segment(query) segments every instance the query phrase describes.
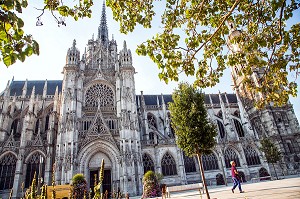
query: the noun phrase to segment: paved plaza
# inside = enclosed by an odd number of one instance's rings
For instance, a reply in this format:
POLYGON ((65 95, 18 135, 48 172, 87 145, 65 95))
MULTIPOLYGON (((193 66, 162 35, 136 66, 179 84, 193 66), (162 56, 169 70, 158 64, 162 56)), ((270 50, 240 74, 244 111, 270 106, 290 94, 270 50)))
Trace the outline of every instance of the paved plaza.
MULTIPOLYGON (((228 186, 216 187, 208 187, 211 199, 300 199, 300 177, 296 177, 294 178, 290 178, 278 180, 268 181, 253 183, 246 183, 241 185, 245 193, 240 193, 237 187, 234 194, 231 192, 232 184, 231 182, 228 186)), ((177 199, 181 198, 188 199, 201 199, 200 195, 198 191, 186 191, 184 192, 171 193, 171 198, 177 199)), ((206 194, 202 194, 202 199, 207 199, 206 194)), ((133 197, 136 198, 141 198, 139 197, 133 197)))

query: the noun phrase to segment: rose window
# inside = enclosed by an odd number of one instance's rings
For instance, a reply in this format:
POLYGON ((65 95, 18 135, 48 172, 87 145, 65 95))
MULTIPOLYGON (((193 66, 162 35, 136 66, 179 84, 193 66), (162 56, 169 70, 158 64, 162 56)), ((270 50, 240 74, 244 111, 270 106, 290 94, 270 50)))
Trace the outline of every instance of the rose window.
POLYGON ((103 107, 109 105, 113 106, 114 104, 114 97, 113 90, 109 87, 106 85, 100 84, 96 84, 94 85, 93 85, 87 90, 86 95, 85 102, 86 106, 87 106, 97 107, 99 102, 101 107, 103 107))

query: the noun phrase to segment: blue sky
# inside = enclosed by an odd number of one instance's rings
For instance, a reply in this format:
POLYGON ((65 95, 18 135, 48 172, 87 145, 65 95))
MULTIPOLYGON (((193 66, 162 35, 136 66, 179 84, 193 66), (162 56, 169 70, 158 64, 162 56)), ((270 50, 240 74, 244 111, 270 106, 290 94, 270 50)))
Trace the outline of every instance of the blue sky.
MULTIPOLYGON (((76 22, 70 18, 65 19, 67 26, 63 26, 59 27, 50 13, 45 13, 42 17, 43 26, 36 26, 36 17, 40 15, 40 11, 34 8, 42 8, 42 1, 29 1, 29 4, 22 14, 25 24, 25 32, 32 35, 40 43, 40 55, 27 58, 24 63, 18 62, 8 68, 0 61, 0 92, 3 91, 8 80, 12 80, 13 75, 15 80, 45 80, 59 80, 63 78, 62 71, 65 64, 67 50, 72 46, 73 39, 76 39, 78 48, 82 54, 89 38, 90 40, 93 34, 97 35, 97 31, 100 21, 102 6, 102 1, 96 0, 93 9, 92 18, 82 19, 76 22)), ((108 7, 106 11, 110 40, 113 34, 118 46, 118 51, 122 49, 124 39, 127 43, 127 47, 131 49, 133 56, 133 63, 137 73, 135 76, 136 84, 136 93, 139 94, 141 90, 146 94, 171 94, 173 90, 177 85, 177 82, 172 82, 167 85, 159 80, 158 75, 158 70, 155 64, 153 64, 149 58, 135 55, 136 46, 154 35, 160 30, 159 23, 159 16, 154 21, 152 29, 144 29, 141 27, 137 27, 134 32, 126 35, 120 33, 118 23, 113 20, 111 11, 108 7)), ((207 93, 215 93, 222 92, 233 93, 230 72, 227 68, 219 84, 213 88, 203 90, 207 93)), ((291 98, 298 120, 300 119, 300 96, 296 98, 291 98)), ((181 81, 189 81, 192 79, 181 76, 181 81)), ((157 7, 165 2, 155 1, 157 7)), ((294 15, 295 20, 299 22, 299 16, 294 15)), ((299 85, 297 90, 300 90, 299 85)), ((298 79, 297 83, 300 84, 298 79)))

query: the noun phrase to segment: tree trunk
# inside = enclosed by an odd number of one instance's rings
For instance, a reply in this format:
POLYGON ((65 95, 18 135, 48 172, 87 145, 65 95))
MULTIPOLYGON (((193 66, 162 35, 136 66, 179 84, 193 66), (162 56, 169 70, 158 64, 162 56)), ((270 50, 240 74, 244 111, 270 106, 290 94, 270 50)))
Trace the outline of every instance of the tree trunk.
POLYGON ((278 180, 278 176, 275 168, 274 163, 272 163, 273 168, 275 172, 276 179, 278 180))
POLYGON ((198 163, 199 161, 200 170, 202 178, 203 186, 204 186, 207 197, 207 199, 210 199, 209 193, 207 187, 204 173, 204 169, 203 168, 201 154, 199 153, 197 153, 198 163))

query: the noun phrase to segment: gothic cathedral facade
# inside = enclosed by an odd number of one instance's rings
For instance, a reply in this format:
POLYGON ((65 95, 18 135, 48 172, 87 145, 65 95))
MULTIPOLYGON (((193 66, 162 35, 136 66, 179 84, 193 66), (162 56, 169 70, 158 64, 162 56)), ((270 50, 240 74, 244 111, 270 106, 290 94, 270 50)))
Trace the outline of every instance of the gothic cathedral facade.
MULTIPOLYGON (((174 132, 170 123, 171 118, 167 103, 173 100, 170 94, 152 95, 136 94, 134 77, 135 71, 133 65, 131 52, 124 41, 122 49, 118 52, 116 42, 113 38, 109 41, 105 10, 104 6, 97 37, 88 40, 87 48, 81 58, 75 39, 67 52, 66 63, 63 69, 63 80, 19 81, 11 80, 0 96, 0 196, 7 199, 11 189, 13 198, 20 198, 23 191, 29 187, 35 173, 43 179, 43 183, 51 184, 53 178, 57 184, 70 184, 73 174, 84 173, 89 187, 93 187, 102 159, 105 160, 105 175, 103 188, 110 192, 118 190, 131 195, 142 195, 142 176, 147 170, 152 170, 163 175, 162 183, 170 185, 195 183, 200 180, 199 166, 195 159, 186 156, 176 145, 174 132)), ((230 177, 230 161, 235 160, 245 180, 274 173, 273 168, 269 166, 263 154, 259 149, 261 139, 268 136, 278 146, 283 156, 282 161, 276 165, 275 170, 284 174, 293 174, 300 171, 300 128, 291 103, 281 108, 269 106, 262 110, 258 110, 246 100, 251 98, 243 88, 239 80, 238 67, 231 71, 234 82, 237 86, 234 94, 221 93, 205 95, 205 102, 209 116, 215 123, 218 128, 217 144, 212 154, 203 156, 203 164, 209 185, 224 184, 230 177)), ((232 35, 239 34, 233 30, 232 35)))

